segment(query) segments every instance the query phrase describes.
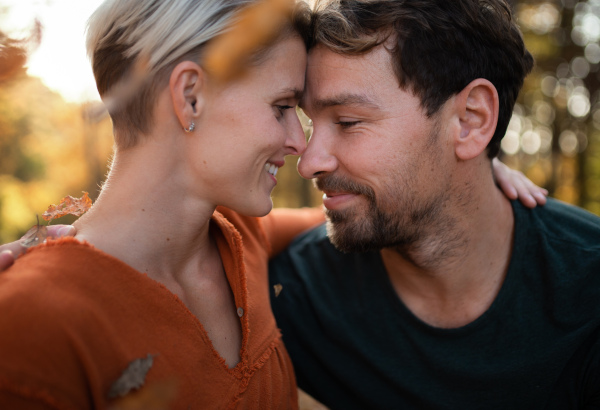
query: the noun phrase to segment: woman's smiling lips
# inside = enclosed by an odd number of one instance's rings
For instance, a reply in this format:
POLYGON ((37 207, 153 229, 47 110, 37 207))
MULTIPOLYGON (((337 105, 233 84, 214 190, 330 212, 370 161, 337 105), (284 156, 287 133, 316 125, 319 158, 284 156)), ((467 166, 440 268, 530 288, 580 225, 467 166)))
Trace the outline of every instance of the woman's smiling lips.
POLYGON ((346 206, 359 195, 346 192, 338 192, 324 191, 323 199, 323 203, 326 208, 330 210, 338 210, 346 206))
POLYGON ((265 164, 265 170, 269 175, 274 182, 277 183, 277 181, 276 176, 279 169, 280 168, 285 164, 285 161, 270 161, 265 164))

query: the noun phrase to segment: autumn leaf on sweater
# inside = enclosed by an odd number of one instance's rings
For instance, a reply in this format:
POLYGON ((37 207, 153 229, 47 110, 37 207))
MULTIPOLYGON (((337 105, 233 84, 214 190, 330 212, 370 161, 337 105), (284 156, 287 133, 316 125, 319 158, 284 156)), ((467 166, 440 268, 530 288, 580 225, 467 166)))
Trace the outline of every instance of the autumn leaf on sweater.
POLYGON ((291 0, 262 0, 242 10, 233 26, 230 30, 215 39, 208 47, 205 59, 205 68, 216 78, 221 81, 229 81, 240 75, 247 62, 248 58, 257 50, 266 45, 277 36, 287 17, 291 15, 295 2, 291 0))
POLYGON ((84 190, 82 198, 75 198, 71 196, 67 196, 62 199, 58 205, 51 205, 42 216, 44 220, 49 221, 70 214, 77 216, 80 216, 91 208, 92 202, 88 195, 84 190))
POLYGON ((137 390, 144 385, 146 376, 153 364, 154 355, 148 354, 146 358, 141 358, 133 360, 123 372, 119 378, 112 385, 109 391, 108 396, 109 399, 113 399, 126 396, 128 394, 133 390, 137 390))
POLYGON ((274 290, 275 297, 278 297, 281 292, 283 288, 284 287, 280 284, 277 284, 273 286, 274 290))
POLYGON ((47 237, 47 227, 39 225, 39 216, 38 219, 37 224, 27 231, 20 241, 20 244, 24 247, 29 248, 40 244, 44 242, 47 237))
POLYGON ((168 410, 173 408, 172 403, 176 397, 177 387, 175 380, 160 382, 152 382, 145 386, 141 389, 116 400, 109 408, 109 410, 168 410))

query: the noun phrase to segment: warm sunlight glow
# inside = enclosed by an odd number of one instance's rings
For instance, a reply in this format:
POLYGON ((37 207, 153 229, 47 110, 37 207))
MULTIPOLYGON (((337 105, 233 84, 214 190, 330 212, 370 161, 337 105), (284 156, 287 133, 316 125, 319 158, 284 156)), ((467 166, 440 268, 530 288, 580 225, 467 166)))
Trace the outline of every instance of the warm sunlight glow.
POLYGON ((4 7, 8 6, 8 14, 2 20, 2 29, 21 36, 33 23, 37 18, 42 24, 43 28, 41 45, 31 56, 28 63, 28 73, 33 76, 40 77, 48 87, 60 93, 67 101, 78 102, 89 100, 100 100, 95 87, 91 69, 85 51, 84 29, 87 19, 102 0, 0 0, 0 6, 4 7))

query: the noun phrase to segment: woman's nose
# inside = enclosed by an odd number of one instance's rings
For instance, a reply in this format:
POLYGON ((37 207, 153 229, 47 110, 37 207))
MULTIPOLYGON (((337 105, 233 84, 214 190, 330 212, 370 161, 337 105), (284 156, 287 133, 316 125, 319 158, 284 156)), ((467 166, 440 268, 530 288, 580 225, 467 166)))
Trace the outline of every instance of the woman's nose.
POLYGON ((297 115, 294 114, 294 118, 293 118, 289 128, 288 133, 285 144, 286 148, 286 155, 302 155, 306 148, 306 137, 303 128, 297 115))

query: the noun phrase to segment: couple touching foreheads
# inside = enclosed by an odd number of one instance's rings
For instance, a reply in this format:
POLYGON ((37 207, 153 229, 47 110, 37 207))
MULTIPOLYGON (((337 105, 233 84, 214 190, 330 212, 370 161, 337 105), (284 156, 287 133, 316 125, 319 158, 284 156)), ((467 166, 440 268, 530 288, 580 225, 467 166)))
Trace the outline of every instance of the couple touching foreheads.
MULTIPOLYGON (((278 36, 247 59, 244 76, 224 83, 202 63, 206 46, 229 27, 254 0, 108 0, 90 17, 87 45, 99 91, 103 97, 126 79, 142 56, 148 56, 149 78, 136 94, 110 112, 114 124, 115 154, 111 170, 96 203, 66 236, 33 248, 0 275, 0 408, 106 408, 172 386, 166 408, 297 408, 296 384, 330 408, 485 409, 594 408, 600 406, 599 371, 600 223, 598 217, 546 197, 541 189, 495 160, 518 93, 533 63, 505 0, 339 0, 318 2, 313 10, 298 2, 278 36), (301 155, 297 170, 324 192, 324 209, 272 210, 270 194, 277 182, 276 172, 288 154, 301 155), (307 145, 294 107, 299 105, 312 120, 314 130, 307 145), (133 373, 141 383, 129 386, 122 381, 133 373)), ((3 245, 2 264, 9 265, 22 248, 16 243, 3 245)))

